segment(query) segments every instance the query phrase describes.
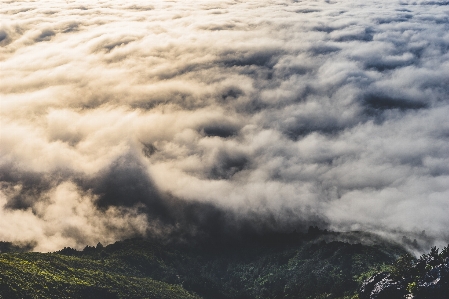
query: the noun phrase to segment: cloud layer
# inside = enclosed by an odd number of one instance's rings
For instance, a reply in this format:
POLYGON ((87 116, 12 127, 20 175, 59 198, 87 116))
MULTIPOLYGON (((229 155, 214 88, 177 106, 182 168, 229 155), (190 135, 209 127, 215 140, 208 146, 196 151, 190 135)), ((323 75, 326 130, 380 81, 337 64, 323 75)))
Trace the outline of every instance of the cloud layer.
POLYGON ((391 234, 412 234, 423 231, 438 244, 449 242, 449 96, 449 7, 447 1, 357 1, 353 0, 323 1, 4 1, 1 7, 0 48, 1 137, 0 158, 0 240, 36 244, 35 250, 54 250, 66 246, 78 247, 148 233, 164 234, 181 226, 208 227, 215 214, 225 227, 247 223, 255 229, 285 230, 306 223, 325 223, 330 229, 345 230, 360 229, 391 234))

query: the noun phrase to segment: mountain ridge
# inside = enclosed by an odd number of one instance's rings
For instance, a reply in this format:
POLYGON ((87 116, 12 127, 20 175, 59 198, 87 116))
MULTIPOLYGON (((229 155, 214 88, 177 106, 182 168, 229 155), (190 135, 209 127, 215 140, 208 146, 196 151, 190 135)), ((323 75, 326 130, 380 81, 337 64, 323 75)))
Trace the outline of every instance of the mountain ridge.
POLYGON ((0 298, 88 298, 86 294, 103 298, 202 298, 206 299, 271 298, 349 298, 355 296, 364 273, 385 267, 406 252, 402 247, 386 240, 377 244, 365 245, 357 242, 351 243, 337 240, 357 236, 365 238, 370 235, 362 232, 338 233, 310 227, 307 233, 298 232, 248 236, 244 238, 237 236, 232 243, 231 239, 206 243, 204 239, 189 242, 185 240, 164 242, 150 238, 137 238, 120 241, 104 246, 100 243, 95 246, 86 246, 82 251, 67 247, 52 253, 0 253, 0 298))

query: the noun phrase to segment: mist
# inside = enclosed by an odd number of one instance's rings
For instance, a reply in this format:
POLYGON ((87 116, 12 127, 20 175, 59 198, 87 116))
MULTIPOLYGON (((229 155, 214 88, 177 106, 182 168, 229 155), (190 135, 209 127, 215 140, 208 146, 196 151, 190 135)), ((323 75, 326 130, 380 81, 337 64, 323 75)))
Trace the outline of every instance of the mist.
POLYGON ((240 232, 290 231, 316 224, 337 231, 362 230, 400 239, 403 235, 439 245, 449 244, 449 9, 447 1, 357 1, 353 0, 323 1, 54 1, 2 1, 0 36, 0 139, 0 240, 20 244, 33 244, 35 251, 52 251, 67 246, 77 248, 136 236, 169 235, 181 229, 200 236, 203 231, 240 232))

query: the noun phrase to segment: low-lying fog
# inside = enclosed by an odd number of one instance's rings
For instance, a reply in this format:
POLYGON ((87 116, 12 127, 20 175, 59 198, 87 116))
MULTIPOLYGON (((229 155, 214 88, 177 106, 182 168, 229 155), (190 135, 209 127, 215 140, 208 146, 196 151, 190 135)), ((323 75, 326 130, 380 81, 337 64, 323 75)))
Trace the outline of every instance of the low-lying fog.
POLYGON ((87 244, 106 243, 132 236, 149 234, 164 235, 178 229, 191 230, 194 234, 211 225, 225 231, 239 229, 240 224, 257 231, 287 231, 311 223, 335 230, 365 230, 399 238, 404 235, 440 245, 449 243, 449 7, 447 1, 402 0, 272 1, 63 1, 1 1, 0 51, 1 142, 0 151, 0 240, 34 244, 37 251, 57 250, 65 246, 81 248, 87 244))

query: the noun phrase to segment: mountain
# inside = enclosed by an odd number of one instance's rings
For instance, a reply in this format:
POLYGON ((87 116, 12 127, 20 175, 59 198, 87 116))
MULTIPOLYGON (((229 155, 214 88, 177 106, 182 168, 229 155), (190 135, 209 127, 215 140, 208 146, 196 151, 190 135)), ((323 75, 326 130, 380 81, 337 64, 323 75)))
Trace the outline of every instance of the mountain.
POLYGON ((20 252, 0 254, 0 298, 181 298, 229 299, 274 298, 352 298, 363 280, 375 272, 386 268, 405 252, 401 247, 370 234, 360 232, 344 233, 327 232, 311 227, 308 233, 271 234, 256 236, 237 237, 233 240, 220 240, 215 238, 213 242, 189 240, 167 242, 155 239, 129 239, 105 246, 99 244, 95 247, 86 246, 82 252, 68 247, 53 253, 20 252))

